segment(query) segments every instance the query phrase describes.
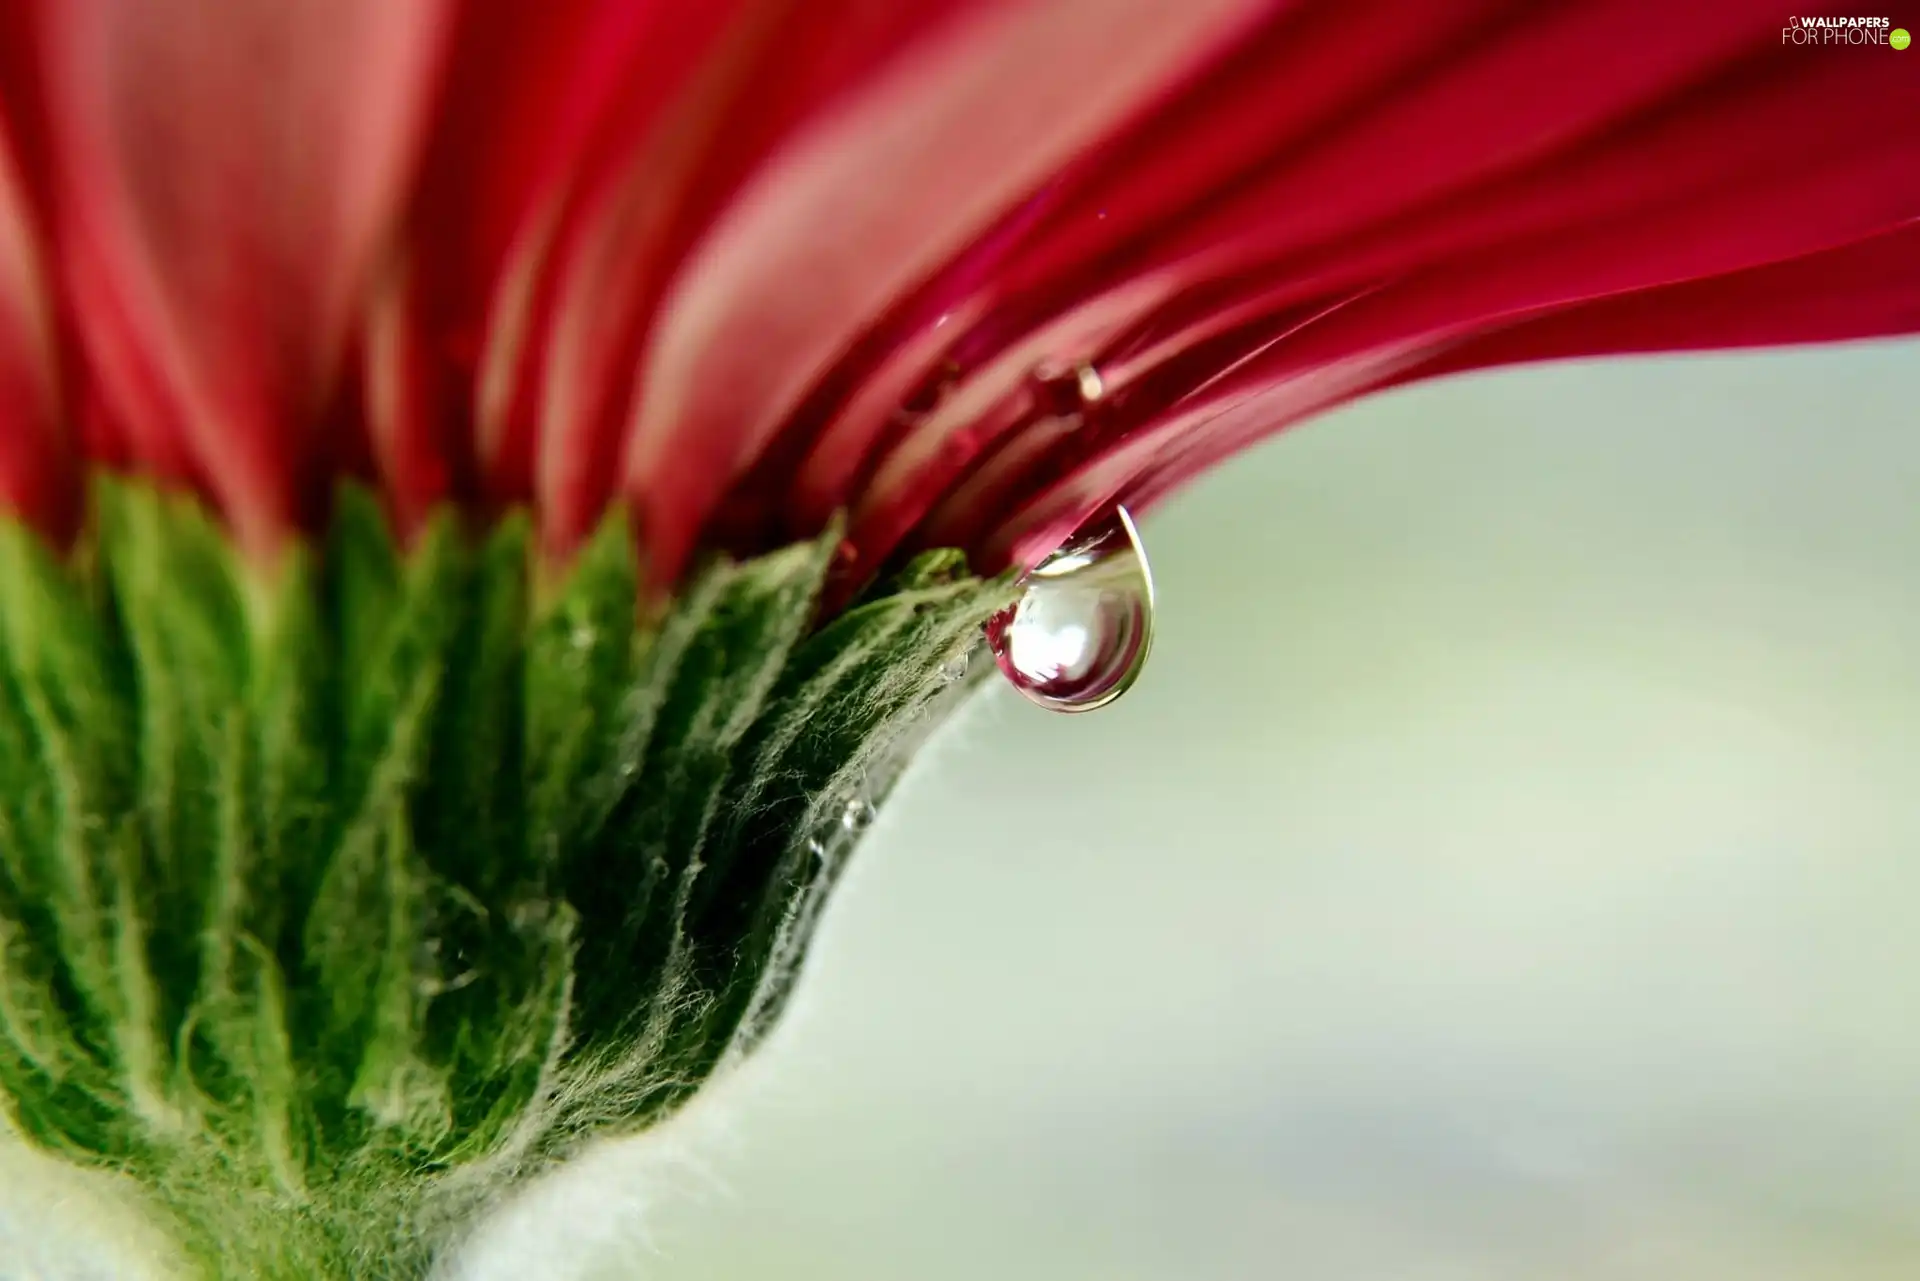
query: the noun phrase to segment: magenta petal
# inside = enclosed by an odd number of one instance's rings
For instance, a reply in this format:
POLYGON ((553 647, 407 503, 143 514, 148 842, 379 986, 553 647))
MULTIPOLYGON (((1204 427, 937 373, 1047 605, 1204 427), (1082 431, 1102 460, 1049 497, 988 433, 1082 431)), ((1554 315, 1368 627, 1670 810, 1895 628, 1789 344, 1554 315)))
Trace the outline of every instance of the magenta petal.
POLYGON ((1452 347, 1418 369, 1420 377, 1462 369, 1570 356, 1827 342, 1920 331, 1920 219, 1888 232, 1823 252, 1724 275, 1587 300, 1495 330, 1452 347))
MULTIPOLYGON (((1826 342, 1920 331, 1920 221, 1892 231, 1820 253, 1717 276, 1583 301, 1525 317, 1377 370, 1366 389, 1490 366, 1578 356, 1826 342)), ((1296 421, 1301 414, 1280 412, 1256 396, 1231 412, 1217 407, 1209 421, 1191 425, 1177 447, 1162 449, 1145 465, 1115 467, 1129 476, 1129 495, 1147 505, 1271 430, 1274 424, 1296 421)), ((1085 475, 1049 495, 1045 504, 1073 506, 1101 483, 1085 475)), ((1033 525, 1042 513, 1037 510, 1009 525, 1033 525)))
POLYGON ((644 522, 646 540, 669 573, 682 562, 722 490, 754 457, 809 388, 891 302, 983 234, 1008 206, 1043 183, 1051 172, 1187 74, 1243 26, 1250 6, 1234 0, 1186 0, 1121 4, 1113 0, 1062 0, 983 12, 933 38, 911 56, 861 85, 858 97, 796 142, 750 186, 710 234, 667 303, 667 317, 649 354, 627 456, 627 484, 644 522))
POLYGON ((201 489, 256 550, 269 550, 341 473, 378 476, 403 527, 447 501, 485 511, 530 503, 548 553, 564 557, 621 497, 632 502, 654 585, 666 589, 702 547, 748 550, 815 533, 838 510, 850 515, 849 582, 931 542, 966 547, 985 566, 1034 556, 1102 503, 1146 503, 1235 448, 1351 395, 1456 368, 1587 352, 1832 338, 1915 328, 1910 229, 1920 214, 1920 76, 1887 46, 1794 46, 1751 0, 1460 0, 1421 6, 1390 0, 935 0, 901 5, 857 0, 549 0, 29 0, 0 10, 0 96, 12 142, 0 233, 0 497, 30 508, 77 480, 74 454, 201 489), (1085 369, 1098 395, 1061 398, 1046 371, 1085 369))
POLYGON ((931 541, 968 536, 994 559, 1035 560, 1100 506, 1117 498, 1144 508, 1251 443, 1341 401, 1397 383, 1494 365, 1585 355, 1820 342, 1920 331, 1920 220, 1891 231, 1817 253, 1678 283, 1586 298, 1493 322, 1460 336, 1409 339, 1341 359, 1310 357, 1302 364, 1288 352, 1266 369, 1254 368, 1241 390, 1163 418, 1106 454, 1036 491, 1029 473, 1025 497, 1004 491, 991 503, 970 508, 971 525, 934 524, 924 532, 931 541))
POLYGON ((401 371, 420 384, 398 398, 411 404, 437 398, 431 384, 464 384, 455 420, 437 432, 422 424, 395 426, 447 453, 441 471, 464 487, 455 497, 499 503, 532 499, 539 364, 550 316, 556 241, 589 185, 597 155, 617 148, 629 131, 644 131, 700 65, 706 44, 724 25, 733 3, 681 6, 619 0, 554 0, 550 3, 466 5, 448 56, 448 71, 408 219, 409 309, 417 339, 401 371))
POLYGON ((62 413, 53 320, 41 252, 5 125, 0 121, 0 510, 22 516, 43 528, 65 534, 76 514, 78 469, 74 445, 62 413))
MULTIPOLYGON (((632 422, 657 396, 642 359, 651 334, 671 325, 679 306, 666 300, 677 273, 743 187, 771 165, 807 122, 836 111, 918 41, 937 38, 958 12, 983 7, 981 0, 930 0, 916 5, 871 5, 843 0, 804 5, 759 1, 740 5, 672 106, 644 130, 630 130, 626 148, 609 152, 598 181, 568 233, 541 378, 539 488, 550 541, 563 546, 589 529, 595 513, 616 491, 632 422)), ((649 543, 660 577, 669 578, 693 528, 668 513, 668 500, 642 518, 675 532, 673 545, 649 543)), ((682 470, 675 480, 713 498, 731 477, 720 473, 714 479, 682 470)))
POLYGON ((418 275, 403 265, 395 267, 374 289, 360 335, 360 367, 365 428, 391 514, 402 531, 416 530, 436 506, 461 496, 453 474, 455 460, 469 457, 450 421, 458 406, 449 403, 443 369, 434 352, 418 275))
MULTIPOLYGON (((1476 337, 1599 300, 1758 271, 1878 234, 1920 215, 1920 82, 1891 49, 1785 49, 1745 5, 1707 4, 1673 14, 1658 52, 1638 48, 1649 6, 1519 6, 1492 17, 1438 8, 1408 22, 1455 19, 1420 51, 1395 37, 1371 48, 1322 9, 1282 20, 1133 135, 1121 134, 1085 167, 996 285, 1022 291, 979 321, 1004 349, 963 378, 942 410, 889 448, 860 504, 852 541, 881 559, 898 547, 958 543, 1027 558, 1106 501, 1148 501, 1178 475, 1340 398, 1441 366, 1439 353, 1475 349, 1476 337), (1074 429, 1001 408, 1027 361, 1096 362, 1109 403, 1074 429), (1089 341, 1130 293, 1139 309, 1112 340, 1089 341), (1268 121, 1265 143, 1245 130, 1249 115, 1268 121), (1222 134, 1240 139, 1238 154, 1211 145, 1222 134), (1143 292, 1133 286, 1170 279, 1177 287, 1143 292)), ((1817 276, 1807 271, 1800 290, 1746 293, 1749 306, 1778 313, 1758 329, 1786 342, 1817 276)), ((1897 327, 1901 309, 1860 299, 1833 327, 1863 333, 1867 312, 1897 327)), ((1555 331, 1562 355, 1584 351, 1572 319, 1555 331)), ((1859 282, 1835 275, 1830 290, 1858 295, 1859 282)))
POLYGON ((269 550, 300 517, 316 483, 317 430, 369 270, 402 199, 433 87, 447 7, 441 0, 61 0, 40 11, 52 181, 70 270, 94 296, 73 319, 97 378, 113 386, 123 412, 171 414, 197 469, 249 546, 269 550))

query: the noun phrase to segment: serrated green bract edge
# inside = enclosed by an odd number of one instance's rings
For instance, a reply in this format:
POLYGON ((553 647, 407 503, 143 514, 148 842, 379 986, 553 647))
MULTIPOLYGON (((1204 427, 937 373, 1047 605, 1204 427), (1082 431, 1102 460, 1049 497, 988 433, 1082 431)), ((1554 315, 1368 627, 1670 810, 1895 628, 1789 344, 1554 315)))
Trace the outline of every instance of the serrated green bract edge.
POLYGON ((443 516, 400 553, 372 499, 344 491, 326 539, 290 553, 268 582, 238 564, 223 534, 192 501, 123 482, 100 483, 89 543, 59 557, 28 530, 0 521, 0 1095, 20 1136, 78 1164, 131 1177, 206 1277, 417 1277, 475 1208, 592 1135, 644 1126, 667 1113, 767 1029, 857 825, 844 821, 885 792, 928 712, 960 691, 947 669, 1009 589, 967 576, 957 553, 932 553, 823 628, 813 625, 835 535, 747 561, 708 563, 664 611, 640 615, 634 545, 623 519, 611 517, 553 590, 539 591, 529 525, 513 516, 474 537, 443 516))

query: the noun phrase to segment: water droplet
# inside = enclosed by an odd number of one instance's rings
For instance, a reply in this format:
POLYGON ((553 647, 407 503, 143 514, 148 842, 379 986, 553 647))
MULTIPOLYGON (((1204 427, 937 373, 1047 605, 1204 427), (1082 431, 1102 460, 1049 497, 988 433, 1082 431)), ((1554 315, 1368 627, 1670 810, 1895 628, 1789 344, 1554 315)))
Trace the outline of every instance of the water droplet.
POLYGON ((941 677, 948 683, 956 682, 965 678, 970 668, 972 648, 968 647, 957 651, 946 659, 940 670, 941 677))
POLYGON ((876 808, 864 798, 854 797, 847 801, 842 811, 839 822, 842 830, 849 835, 857 835, 870 826, 876 816, 876 808))
POLYGON ((1043 411, 1052 416, 1065 418, 1083 414, 1105 395, 1105 383, 1097 368, 1085 361, 1065 366, 1048 362, 1034 368, 1030 376, 1037 402, 1043 411))
POLYGON ((1106 518, 1076 534, 1023 578, 1018 601, 989 621, 986 636, 999 668, 1025 698, 1052 711, 1073 712, 1093 710, 1113 702, 1136 681, 1151 648, 1154 604, 1151 574, 1137 530, 1127 509, 1116 505, 1106 518))

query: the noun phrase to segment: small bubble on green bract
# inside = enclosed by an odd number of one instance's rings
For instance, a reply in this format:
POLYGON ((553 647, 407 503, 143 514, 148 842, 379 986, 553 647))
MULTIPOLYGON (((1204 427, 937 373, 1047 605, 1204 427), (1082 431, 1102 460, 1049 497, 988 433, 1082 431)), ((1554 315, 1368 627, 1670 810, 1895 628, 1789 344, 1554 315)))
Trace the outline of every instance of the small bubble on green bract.
POLYGON ((1902 28, 1895 28, 1889 35, 1889 42, 1895 50, 1905 50, 1911 42, 1911 37, 1908 31, 1902 28))

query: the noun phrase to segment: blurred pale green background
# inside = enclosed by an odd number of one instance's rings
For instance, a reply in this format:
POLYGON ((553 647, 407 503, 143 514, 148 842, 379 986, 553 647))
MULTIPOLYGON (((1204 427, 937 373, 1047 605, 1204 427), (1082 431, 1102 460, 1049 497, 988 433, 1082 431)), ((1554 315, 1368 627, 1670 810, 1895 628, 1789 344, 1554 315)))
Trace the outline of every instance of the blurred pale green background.
POLYGON ((658 1143, 609 1148, 499 1221, 473 1274, 718 1281, 1110 1281, 1914 1278, 1920 1270, 1920 344, 1875 344, 1823 351, 1554 366, 1465 378, 1369 400, 1289 434, 1206 480, 1147 522, 1162 624, 1149 674, 1121 704, 1089 717, 1049 716, 995 686, 934 743, 886 810, 828 918, 796 1011, 761 1059, 658 1143))
POLYGON ((1878 344, 1816 352, 1555 366, 1461 379, 1370 400, 1291 433, 1205 481, 1147 523, 1162 608, 1153 665, 1125 701, 1093 717, 1052 717, 993 687, 919 761, 856 860, 791 1017, 759 1060, 658 1137, 603 1149, 494 1219, 463 1276, 662 1281, 1785 1281, 1871 1281, 1920 1275, 1920 344, 1878 344))

